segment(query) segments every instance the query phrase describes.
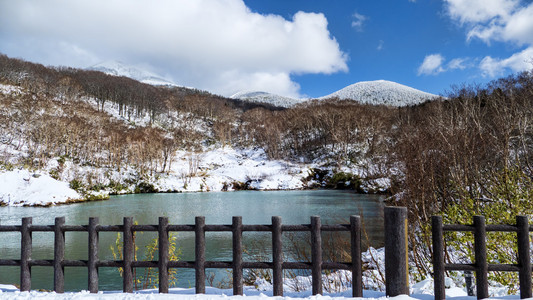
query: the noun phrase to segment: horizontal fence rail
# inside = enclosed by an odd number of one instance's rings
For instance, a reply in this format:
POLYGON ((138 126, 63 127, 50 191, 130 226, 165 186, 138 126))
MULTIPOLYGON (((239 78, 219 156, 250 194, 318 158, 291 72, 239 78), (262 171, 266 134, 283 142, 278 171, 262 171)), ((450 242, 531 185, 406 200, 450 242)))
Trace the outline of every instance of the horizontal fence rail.
POLYGON ((527 216, 516 216, 516 225, 486 225, 484 216, 474 216, 472 225, 444 225, 441 216, 432 216, 432 225, 433 261, 435 299, 445 299, 445 288, 444 283, 445 275, 445 271, 476 271, 477 299, 489 298, 488 287, 488 271, 519 272, 520 294, 521 299, 532 297, 532 267, 530 259, 530 240, 529 233, 533 230, 533 226, 529 225, 527 216), (516 264, 488 264, 487 259, 486 232, 517 232, 517 238, 518 260, 516 264), (444 260, 444 231, 467 232, 474 232, 474 246, 475 262, 468 264, 447 264, 444 260))
POLYGON ((352 293, 354 297, 362 297, 361 227, 360 216, 350 216, 350 224, 322 225, 319 216, 311 216, 311 224, 297 225, 282 225, 281 217, 273 216, 271 225, 243 225, 241 216, 233 217, 231 225, 205 225, 205 217, 195 217, 195 225, 171 225, 166 217, 159 217, 159 225, 134 225, 132 217, 125 217, 122 225, 100 225, 97 217, 89 218, 89 225, 66 225, 64 216, 56 218, 54 225, 33 225, 31 217, 23 218, 21 225, 0 225, 0 232, 21 232, 21 251, 20 260, 12 259, 0 259, 0 266, 20 266, 20 291, 27 291, 31 290, 31 266, 53 266, 54 274, 53 290, 59 293, 64 293, 64 267, 84 267, 88 269, 88 290, 92 293, 98 292, 98 267, 123 267, 123 291, 129 293, 133 292, 134 281, 133 274, 134 268, 146 267, 157 268, 159 273, 159 293, 168 293, 169 285, 169 268, 188 268, 195 269, 195 281, 196 293, 205 293, 206 268, 227 268, 233 270, 233 291, 235 295, 243 295, 243 269, 272 269, 273 296, 283 296, 283 269, 311 269, 313 294, 322 294, 322 270, 348 270, 352 272, 352 293), (243 261, 242 232, 272 232, 272 262, 251 262, 243 261), (322 262, 321 232, 343 232, 350 232, 351 262, 322 262), (312 262, 292 262, 284 261, 282 247, 282 232, 311 232, 312 262), (233 261, 205 261, 205 232, 232 232, 233 261), (169 232, 188 232, 195 232, 195 261, 178 261, 168 260, 169 232), (157 261, 134 261, 134 233, 142 231, 158 232, 159 244, 159 255, 157 261), (118 232, 123 234, 123 260, 100 260, 98 254, 99 232, 118 232), (88 232, 88 260, 65 260, 65 232, 88 232), (49 260, 32 260, 32 232, 54 232, 54 258, 49 260))

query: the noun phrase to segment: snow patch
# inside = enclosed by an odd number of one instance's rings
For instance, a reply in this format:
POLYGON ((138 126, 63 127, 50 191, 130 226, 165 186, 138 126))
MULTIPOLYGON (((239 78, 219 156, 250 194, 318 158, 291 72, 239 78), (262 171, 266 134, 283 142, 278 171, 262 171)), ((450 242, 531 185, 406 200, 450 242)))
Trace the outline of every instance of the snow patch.
POLYGON ((22 90, 21 88, 17 86, 1 84, 0 82, 0 93, 7 95, 18 95, 22 94, 22 90))
POLYGON ((68 183, 59 181, 47 175, 38 173, 32 173, 27 170, 14 170, 12 171, 0 171, 0 202, 3 205, 19 206, 30 205, 47 205, 63 203, 73 200, 80 200, 82 197, 74 190, 70 188, 68 183))

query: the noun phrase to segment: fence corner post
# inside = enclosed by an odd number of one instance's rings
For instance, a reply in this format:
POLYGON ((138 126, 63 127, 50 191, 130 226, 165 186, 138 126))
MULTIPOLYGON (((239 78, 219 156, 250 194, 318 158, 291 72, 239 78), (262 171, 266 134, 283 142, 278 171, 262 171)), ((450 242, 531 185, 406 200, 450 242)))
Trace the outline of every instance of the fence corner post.
POLYGON ((386 290, 386 295, 391 297, 403 294, 409 295, 408 253, 407 230, 407 207, 385 207, 384 212, 385 238, 385 268, 386 290))
POLYGON ((32 251, 32 234, 30 228, 32 224, 32 217, 22 217, 21 236, 21 257, 20 268, 21 266, 20 275, 20 291, 30 291, 31 287, 31 268, 30 263, 32 251))
POLYGON ((132 293, 134 284, 133 271, 132 264, 134 260, 134 247, 132 226, 133 226, 133 217, 124 217, 123 220, 123 292, 128 293, 132 293))
POLYGON ((319 216, 311 216, 311 247, 312 267, 311 271, 312 275, 312 294, 315 295, 319 294, 321 295, 323 294, 322 279, 322 251, 321 228, 321 221, 319 216))
POLYGON ((433 266, 434 288, 434 292, 435 298, 440 300, 445 299, 445 275, 444 252, 443 222, 441 216, 432 216, 432 241, 433 247, 432 251, 433 257, 433 266))
POLYGON ((99 234, 97 230, 99 219, 98 217, 89 217, 88 240, 89 247, 88 260, 88 288, 91 293, 98 293, 98 280, 99 282, 98 273, 98 268, 97 264, 99 260, 98 252, 99 238, 99 234))
POLYGON ((351 247, 352 269, 351 267, 352 275, 352 297, 363 297, 362 278, 362 272, 361 249, 361 217, 353 214, 350 218, 351 247))
POLYGON ((54 270, 54 291, 57 293, 64 293, 64 271, 63 262, 65 254, 65 233, 62 227, 65 223, 65 217, 55 217, 54 236, 54 260, 53 264, 54 270))
POLYGON ((233 255, 233 295, 243 295, 243 263, 242 230, 242 216, 233 216, 232 221, 233 255))
POLYGON ((518 250, 518 263, 520 267, 519 275, 520 289, 520 299, 528 298, 532 298, 532 277, 531 268, 530 253, 529 224, 527 216, 516 216, 516 225, 518 230, 517 234, 518 250))
POLYGON ((273 296, 283 296, 283 262, 282 239, 282 220, 280 216, 272 216, 272 244, 273 266, 273 296))
POLYGON ((488 285, 488 265, 487 258, 486 235, 486 225, 484 216, 473 216, 474 230, 474 241, 475 255, 476 277, 477 298, 480 299, 489 298, 488 285))
POLYGON ((158 238, 159 248, 158 255, 159 287, 159 293, 168 293, 169 289, 169 270, 168 266, 169 262, 169 237, 168 226, 169 222, 167 217, 159 217, 158 232, 158 238))
POLYGON ((205 294, 205 282, 206 278, 205 271, 205 216, 196 216, 195 219, 195 294, 205 294))

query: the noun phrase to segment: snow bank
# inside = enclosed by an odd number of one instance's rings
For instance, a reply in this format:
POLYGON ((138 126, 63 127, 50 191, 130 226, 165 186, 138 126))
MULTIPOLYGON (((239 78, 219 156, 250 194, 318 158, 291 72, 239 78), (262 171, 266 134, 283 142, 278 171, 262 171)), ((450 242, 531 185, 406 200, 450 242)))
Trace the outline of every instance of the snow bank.
MULTIPOLYGON (((54 292, 40 292, 36 291, 26 292, 20 292, 14 286, 4 285, 0 285, 0 298, 17 300, 22 299, 61 299, 63 300, 72 299, 152 299, 163 300, 168 299, 187 300, 191 299, 200 300, 216 299, 233 300, 245 299, 247 300, 288 299, 327 300, 362 299, 360 298, 351 298, 351 290, 340 293, 319 295, 313 296, 309 291, 301 292, 285 292, 283 297, 272 297, 272 291, 259 291, 251 287, 246 287, 244 291, 244 296, 233 296, 232 289, 224 290, 210 287, 206 288, 206 294, 194 294, 194 289, 174 288, 170 289, 168 294, 158 294, 157 290, 146 290, 128 294, 119 292, 100 292, 95 294, 91 294, 87 291, 83 291, 78 293, 69 292, 62 294, 58 294, 54 292)), ((365 290, 363 293, 363 299, 376 299, 383 300, 387 299, 400 300, 421 299, 425 300, 433 299, 433 295, 429 294, 422 294, 402 295, 394 297, 386 297, 383 292, 369 291, 365 290)), ((456 289, 447 289, 447 299, 462 300, 472 300, 477 298, 464 296, 464 292, 456 294, 456 289)), ((510 296, 490 298, 491 299, 518 299, 520 296, 510 296)))
POLYGON ((259 190, 288 190, 301 189, 305 187, 302 180, 307 174, 307 167, 276 160, 269 160, 262 149, 246 149, 221 148, 211 150, 198 154, 193 154, 183 151, 178 151, 176 160, 172 164, 171 174, 161 176, 159 180, 153 182, 154 186, 161 191, 169 190, 187 192, 233 190, 233 183, 247 184, 249 188, 259 190))
POLYGON ((27 170, 15 170, 11 171, 0 171, 0 204, 5 205, 19 206, 30 205, 48 205, 67 202, 67 201, 78 200, 82 198, 77 192, 70 188, 68 183, 59 181, 54 179, 48 175, 37 173, 32 173, 27 170))

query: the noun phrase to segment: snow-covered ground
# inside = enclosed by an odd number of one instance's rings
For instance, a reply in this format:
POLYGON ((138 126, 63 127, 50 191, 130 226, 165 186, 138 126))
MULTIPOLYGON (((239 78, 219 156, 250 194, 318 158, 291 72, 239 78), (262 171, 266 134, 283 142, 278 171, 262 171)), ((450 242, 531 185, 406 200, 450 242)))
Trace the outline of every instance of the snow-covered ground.
MULTIPOLYGON (((317 295, 313 296, 309 290, 301 292, 284 292, 284 296, 273 297, 272 290, 260 290, 253 287, 245 287, 244 292, 244 296, 233 296, 232 289, 222 289, 207 287, 206 294, 194 294, 194 288, 174 288, 170 289, 168 294, 158 294, 157 289, 139 291, 134 293, 108 292, 100 292, 93 295, 87 291, 77 292, 69 292, 62 294, 58 294, 54 292, 41 292, 37 291, 25 292, 20 292, 16 287, 9 285, 0 285, 0 299, 65 299, 155 299, 159 300, 170 299, 186 300, 231 299, 237 300, 242 299, 250 300, 287 299, 299 299, 318 300, 335 299, 339 300, 346 299, 361 299, 351 297, 351 289, 340 293, 324 293, 324 295, 317 295)), ((418 299, 426 300, 433 299, 433 294, 428 292, 427 287, 432 285, 429 279, 418 285, 414 285, 409 296, 403 295, 392 297, 386 297, 384 292, 371 291, 367 290, 363 291, 363 299, 378 299, 382 300, 389 299, 401 300, 418 299)), ((456 288, 450 288, 446 290, 447 299, 462 300, 472 300, 477 297, 467 296, 463 290, 456 288)), ((497 296, 489 298, 492 299, 519 299, 518 295, 506 296, 497 296)))
POLYGON ((35 205, 45 205, 63 203, 69 201, 75 201, 80 200, 82 196, 69 187, 68 183, 59 181, 54 179, 48 175, 37 172, 34 173, 27 170, 16 170, 0 172, 0 203, 12 206, 35 205))

